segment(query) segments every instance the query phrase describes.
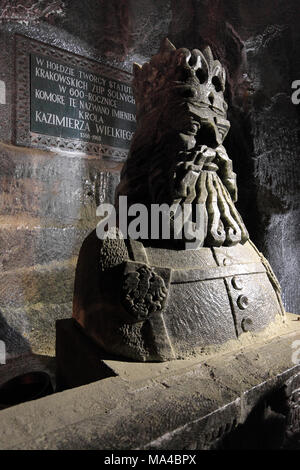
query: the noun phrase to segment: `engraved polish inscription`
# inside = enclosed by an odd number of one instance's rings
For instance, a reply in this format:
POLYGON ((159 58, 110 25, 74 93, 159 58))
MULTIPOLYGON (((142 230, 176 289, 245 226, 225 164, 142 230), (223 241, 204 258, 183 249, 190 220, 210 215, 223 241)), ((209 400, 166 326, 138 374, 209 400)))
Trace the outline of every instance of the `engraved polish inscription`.
POLYGON ((30 81, 31 85, 30 96, 30 132, 68 139, 74 139, 97 144, 102 144, 124 149, 128 149, 131 139, 136 127, 135 104, 131 86, 120 81, 91 72, 72 65, 55 60, 48 56, 30 53, 30 81))

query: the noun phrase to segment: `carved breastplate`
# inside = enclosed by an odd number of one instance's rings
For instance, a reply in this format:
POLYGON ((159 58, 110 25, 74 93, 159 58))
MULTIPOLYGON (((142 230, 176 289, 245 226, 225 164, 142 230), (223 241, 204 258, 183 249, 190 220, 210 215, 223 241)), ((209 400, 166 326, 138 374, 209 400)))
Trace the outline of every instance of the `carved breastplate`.
POLYGON ((233 247, 203 248, 196 250, 172 250, 154 247, 145 248, 142 243, 132 240, 109 240, 107 252, 101 248, 101 258, 95 268, 101 271, 97 284, 93 286, 93 279, 88 280, 89 304, 81 305, 74 299, 74 316, 94 340, 107 351, 141 361, 161 361, 187 357, 204 349, 208 346, 222 344, 234 339, 244 332, 261 330, 274 320, 276 316, 285 314, 280 301, 279 287, 276 279, 266 261, 251 242, 233 247), (109 282, 113 277, 114 285, 109 282))

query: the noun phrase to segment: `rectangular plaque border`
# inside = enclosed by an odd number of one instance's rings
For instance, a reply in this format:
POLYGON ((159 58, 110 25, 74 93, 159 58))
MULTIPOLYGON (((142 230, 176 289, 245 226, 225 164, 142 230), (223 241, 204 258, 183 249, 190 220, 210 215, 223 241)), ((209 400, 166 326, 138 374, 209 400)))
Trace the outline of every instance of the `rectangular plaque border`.
POLYGON ((102 144, 98 144, 86 142, 75 139, 67 139, 60 137, 55 137, 31 132, 30 127, 30 53, 40 54, 60 61, 66 62, 76 67, 84 68, 90 72, 102 75, 107 78, 124 82, 131 86, 132 75, 128 72, 104 65, 87 58, 35 40, 22 35, 15 34, 15 54, 16 62, 15 66, 16 74, 15 143, 22 146, 39 148, 49 150, 49 148, 64 151, 81 152, 90 155, 99 156, 117 161, 123 161, 127 158, 128 150, 102 144))

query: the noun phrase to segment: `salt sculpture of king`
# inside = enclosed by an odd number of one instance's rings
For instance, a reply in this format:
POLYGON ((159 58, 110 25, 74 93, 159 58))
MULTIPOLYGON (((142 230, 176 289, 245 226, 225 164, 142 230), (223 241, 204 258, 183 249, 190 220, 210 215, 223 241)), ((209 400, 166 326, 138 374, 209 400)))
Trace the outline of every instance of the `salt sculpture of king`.
POLYGON ((268 262, 249 239, 249 235, 242 219, 234 204, 237 199, 236 176, 232 168, 232 163, 222 143, 230 127, 227 117, 227 105, 224 99, 225 71, 219 61, 215 60, 209 47, 203 50, 177 49, 165 38, 158 54, 142 66, 135 64, 133 86, 137 107, 137 127, 116 193, 116 209, 120 209, 120 196, 126 196, 128 207, 138 203, 148 208, 150 226, 153 205, 179 208, 190 207, 190 221, 197 235, 193 245, 190 238, 176 237, 179 224, 175 225, 174 212, 169 212, 170 236, 167 240, 160 231, 159 236, 135 239, 123 236, 120 228, 116 228, 113 235, 100 240, 95 229, 85 240, 80 251, 76 272, 73 308, 73 317, 86 334, 108 353, 138 361, 163 361, 189 357, 232 340, 239 341, 240 335, 257 333, 276 321, 284 322, 285 314, 280 295, 280 286, 268 262))

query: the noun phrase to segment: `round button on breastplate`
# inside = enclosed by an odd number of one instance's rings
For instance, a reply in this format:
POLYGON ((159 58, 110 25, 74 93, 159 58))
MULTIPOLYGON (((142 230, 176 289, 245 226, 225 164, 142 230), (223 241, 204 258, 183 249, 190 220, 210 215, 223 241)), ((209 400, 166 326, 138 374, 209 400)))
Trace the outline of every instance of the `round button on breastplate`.
POLYGON ((237 300, 237 304, 240 309, 245 309, 247 308, 249 304, 249 300, 247 296, 243 295, 240 295, 237 300))
POLYGON ((242 330, 245 332, 250 331, 253 323, 251 319, 249 318, 244 318, 241 323, 242 330))
POLYGON ((240 290, 242 289, 244 284, 244 280, 240 277, 234 276, 232 279, 232 284, 235 289, 240 290))

